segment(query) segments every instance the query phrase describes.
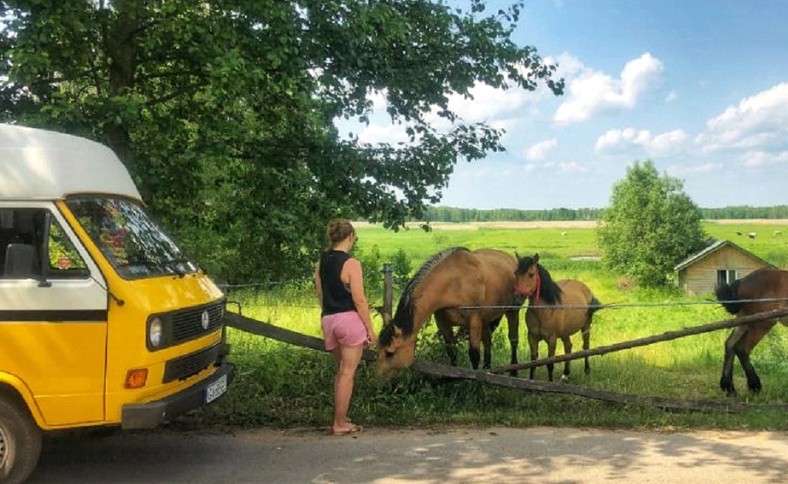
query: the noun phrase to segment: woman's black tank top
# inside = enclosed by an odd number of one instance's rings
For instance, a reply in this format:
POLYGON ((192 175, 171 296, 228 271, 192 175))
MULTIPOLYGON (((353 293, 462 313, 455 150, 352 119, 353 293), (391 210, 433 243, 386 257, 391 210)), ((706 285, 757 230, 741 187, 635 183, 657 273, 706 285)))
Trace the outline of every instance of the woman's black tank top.
POLYGON ((332 250, 328 250, 322 254, 320 262, 320 272, 322 295, 322 316, 349 311, 356 310, 350 291, 341 280, 340 276, 343 265, 350 257, 348 253, 342 251, 332 250))

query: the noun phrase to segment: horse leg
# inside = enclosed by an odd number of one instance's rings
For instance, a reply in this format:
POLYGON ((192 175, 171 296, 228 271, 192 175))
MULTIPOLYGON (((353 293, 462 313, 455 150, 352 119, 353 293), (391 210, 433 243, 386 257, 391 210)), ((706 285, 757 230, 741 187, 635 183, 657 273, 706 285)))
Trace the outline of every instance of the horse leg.
MULTIPOLYGON (((535 361, 538 357, 538 351, 539 337, 533 332, 529 331, 528 336, 528 340, 530 352, 530 357, 531 361, 535 361)), ((530 367, 530 373, 529 378, 533 381, 536 367, 530 367)))
POLYGON ((437 327, 444 341, 448 357, 452 366, 456 366, 457 364, 458 351, 456 345, 456 337, 450 321, 446 316, 441 313, 436 313, 435 316, 437 327))
MULTIPOLYGON (((493 329, 487 324, 482 324, 482 345, 484 349, 483 360, 483 368, 487 369, 491 368, 491 362, 492 334, 493 329)), ((500 321, 500 318, 497 320, 500 321)))
MULTIPOLYGON (((519 330, 519 311, 508 311, 506 315, 508 323, 508 337, 510 344, 511 353, 510 364, 514 365, 518 365, 518 360, 519 330)), ((517 376, 519 371, 514 370, 510 372, 510 376, 517 376)))
POLYGON ((479 350, 482 337, 483 327, 483 323, 477 311, 469 317, 469 347, 468 352, 471 363, 473 369, 478 369, 480 361, 480 352, 479 350))
MULTIPOLYGON (((571 340, 569 336, 566 336, 561 338, 563 342, 564 352, 565 355, 568 355, 572 353, 572 344, 571 340)), ((566 360, 562 380, 568 380, 570 376, 570 360, 566 360)))
MULTIPOLYGON (((589 326, 582 328, 581 332, 582 336, 583 344, 583 350, 590 350, 590 323, 589 326)), ((585 374, 590 374, 589 356, 584 357, 584 370, 585 374)))
POLYGON ((764 322, 756 323, 750 325, 746 333, 734 347, 734 351, 738 358, 746 375, 748 388, 751 392, 758 393, 761 391, 762 387, 760 379, 750 361, 749 356, 752 350, 768 332, 775 323, 774 321, 768 321, 764 322))
POLYGON ((731 396, 737 394, 733 383, 733 374, 734 348, 738 342, 747 331, 746 327, 742 326, 739 326, 734 329, 726 340, 724 347, 724 356, 721 379, 719 384, 721 389, 731 396))
MULTIPOLYGON (((547 339, 548 347, 548 358, 554 357, 557 343, 557 336, 554 334, 550 334, 547 339)), ((547 365, 548 373, 548 380, 553 382, 553 375, 554 365, 555 364, 551 363, 547 365)))

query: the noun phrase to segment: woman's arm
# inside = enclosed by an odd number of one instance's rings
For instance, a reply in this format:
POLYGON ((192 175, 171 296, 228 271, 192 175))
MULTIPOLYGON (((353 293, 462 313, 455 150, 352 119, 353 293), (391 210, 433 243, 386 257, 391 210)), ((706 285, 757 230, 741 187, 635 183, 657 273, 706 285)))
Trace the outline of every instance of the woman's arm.
POLYGON ((314 278, 315 289, 319 304, 322 309, 322 285, 320 275, 320 263, 318 262, 315 269, 314 278))
POLYGON ((365 294, 361 264, 356 258, 350 258, 344 263, 341 274, 341 278, 344 283, 348 284, 355 307, 363 322, 367 330, 368 338, 368 342, 373 345, 377 343, 377 337, 372 325, 368 303, 365 294))

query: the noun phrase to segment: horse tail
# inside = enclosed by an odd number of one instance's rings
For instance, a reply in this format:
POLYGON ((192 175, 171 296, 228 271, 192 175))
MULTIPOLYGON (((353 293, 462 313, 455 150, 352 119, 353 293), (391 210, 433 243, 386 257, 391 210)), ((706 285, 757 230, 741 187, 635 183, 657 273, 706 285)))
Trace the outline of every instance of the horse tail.
POLYGON ((739 279, 730 284, 722 283, 715 288, 715 294, 718 300, 728 313, 735 315, 741 311, 743 303, 736 300, 738 299, 739 279))
POLYGON ((596 311, 597 311, 604 308, 605 306, 595 297, 593 295, 591 300, 588 304, 588 315, 589 319, 591 319, 596 311))

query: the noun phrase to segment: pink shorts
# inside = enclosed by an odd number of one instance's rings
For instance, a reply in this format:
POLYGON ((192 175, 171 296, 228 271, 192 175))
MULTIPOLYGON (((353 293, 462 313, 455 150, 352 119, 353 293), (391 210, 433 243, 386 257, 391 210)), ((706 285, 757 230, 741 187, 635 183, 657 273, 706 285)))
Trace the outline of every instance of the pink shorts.
POLYGON ((356 311, 347 311, 345 312, 333 314, 322 317, 321 322, 322 331, 324 336, 325 349, 331 351, 338 346, 352 347, 364 344, 367 340, 367 331, 360 317, 356 311))

